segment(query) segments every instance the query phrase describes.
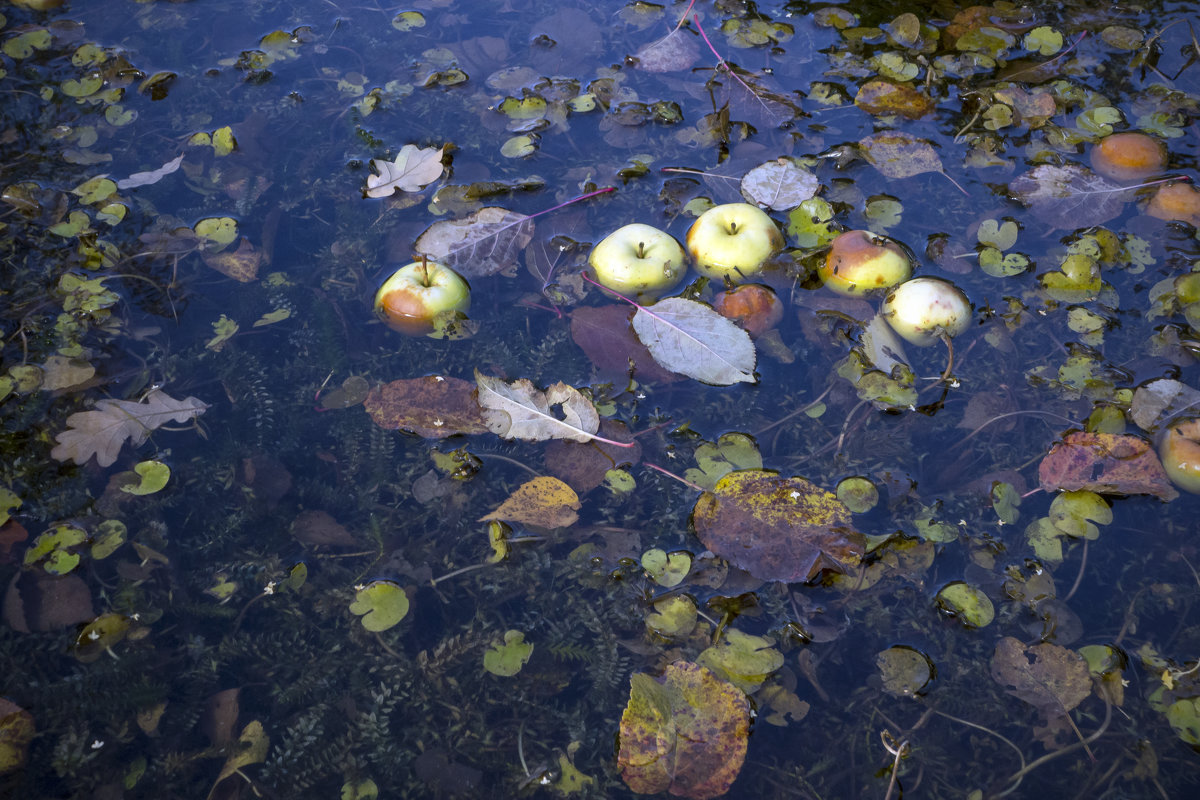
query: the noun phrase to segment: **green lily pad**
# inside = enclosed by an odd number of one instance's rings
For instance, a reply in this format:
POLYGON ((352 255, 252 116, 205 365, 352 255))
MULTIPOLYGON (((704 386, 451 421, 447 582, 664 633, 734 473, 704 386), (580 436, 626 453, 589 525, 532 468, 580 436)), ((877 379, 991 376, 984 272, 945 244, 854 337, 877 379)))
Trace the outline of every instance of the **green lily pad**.
POLYGON ((486 671, 492 674, 503 677, 510 677, 517 674, 528 661, 532 654, 534 647, 533 643, 526 643, 522 632, 515 630, 507 630, 504 635, 504 643, 495 643, 489 650, 484 653, 483 664, 486 671))
POLYGON ((643 554, 641 561, 643 567, 653 580, 660 585, 669 588, 678 585, 689 574, 692 564, 692 555, 685 551, 679 551, 668 554, 664 551, 658 548, 649 550, 643 554))
POLYGON ((694 601, 686 595, 675 594, 656 601, 652 604, 653 611, 646 616, 645 625, 650 632, 666 638, 686 637, 694 628, 699 615, 694 601))
POLYGON ((146 460, 135 465, 133 471, 137 477, 137 483, 132 481, 121 485, 121 491, 135 495, 146 495, 155 493, 164 488, 170 477, 171 472, 169 467, 160 461, 152 460, 146 460))
POLYGON ((696 663, 706 667, 748 694, 757 690, 763 682, 784 664, 784 655, 774 647, 775 642, 771 639, 745 633, 735 628, 727 628, 719 642, 703 651, 696 659, 696 663))
POLYGON ((200 220, 194 227, 194 232, 202 238, 222 247, 227 246, 237 239, 238 233, 237 221, 229 217, 222 217, 218 218, 208 218, 200 220))
POLYGON ((89 663, 95 661, 125 638, 131 624, 130 618, 116 613, 106 613, 99 616, 81 630, 73 646, 73 654, 80 662, 89 663))
POLYGON ((942 610, 956 617, 969 628, 982 628, 989 624, 995 617, 994 606, 988 597, 980 590, 961 581, 955 581, 943 587, 936 596, 936 602, 942 610))
POLYGON ((103 559, 115 552, 127 540, 127 526, 119 520, 111 519, 106 519, 97 526, 96 532, 92 539, 91 554, 94 559, 103 559))
POLYGON ((366 631, 379 632, 387 630, 399 623, 406 615, 409 609, 409 598, 401 586, 389 580, 376 580, 364 586, 356 587, 356 599, 350 604, 349 609, 352 613, 362 617, 361 622, 366 631))
POLYGON ((11 512, 15 510, 21 506, 23 501, 14 493, 6 487, 0 486, 0 527, 9 521, 11 512))
POLYGON ((837 484, 836 491, 837 499, 841 502, 853 513, 864 513, 875 507, 879 500, 879 493, 874 483, 866 477, 858 476, 853 476, 844 479, 837 484))
POLYGON ((698 447, 694 454, 698 467, 685 471, 685 479, 710 491, 722 477, 737 469, 761 469, 762 460, 755 441, 752 436, 744 433, 732 432, 721 435, 715 443, 706 442, 698 447))
POLYGON ((1166 716, 1169 723, 1180 739, 1192 746, 1200 745, 1200 697, 1192 697, 1175 701, 1167 708, 1166 716))
POLYGON ((910 647, 901 645, 892 647, 877 654, 876 664, 883 682, 883 690, 894 697, 911 697, 920 693, 935 675, 935 668, 927 655, 910 647))
POLYGON ((47 573, 53 575, 64 575, 74 569, 80 562, 80 556, 71 550, 86 542, 88 537, 86 531, 79 527, 68 523, 63 523, 37 537, 25 554, 24 562, 27 567, 39 563, 47 573))

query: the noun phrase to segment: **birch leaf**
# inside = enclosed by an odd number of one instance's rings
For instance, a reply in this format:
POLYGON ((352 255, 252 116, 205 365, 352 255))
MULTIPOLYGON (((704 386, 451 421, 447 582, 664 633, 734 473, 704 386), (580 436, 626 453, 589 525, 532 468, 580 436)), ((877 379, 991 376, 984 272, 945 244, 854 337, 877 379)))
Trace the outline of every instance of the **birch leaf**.
POLYGON ((648 308, 641 306, 631 322, 635 332, 657 362, 667 369, 713 385, 728 385, 738 382, 755 382, 756 350, 750 336, 734 323, 720 315, 707 305, 683 298, 673 297, 661 301, 648 308))
POLYGON ((408 192, 416 192, 438 179, 443 171, 442 157, 444 148, 421 148, 411 144, 403 146, 393 162, 375 158, 371 163, 378 175, 367 176, 366 196, 373 198, 381 198, 390 196, 397 190, 408 192))
POLYGON ((1061 166, 1042 164, 1016 178, 1008 185, 1011 193, 1034 212, 1036 216, 1056 228, 1071 230, 1078 228, 1104 224, 1120 215, 1127 201, 1134 197, 1133 190, 1123 188, 1081 166, 1069 164, 1061 166))
POLYGON ((204 412, 209 406, 194 397, 176 400, 159 390, 154 390, 141 402, 104 399, 97 402, 92 410, 74 413, 67 418, 68 429, 55 436, 58 443, 51 451, 51 456, 60 461, 71 460, 80 465, 86 463, 94 454, 100 467, 110 466, 116 459, 122 446, 127 440, 135 447, 143 443, 152 431, 169 422, 184 423, 204 412))
POLYGON ((554 477, 539 476, 523 484, 494 511, 480 518, 480 522, 498 520, 550 529, 570 526, 578 520, 577 512, 582 505, 576 492, 564 482, 554 477))
POLYGON ((508 383, 499 379, 484 375, 476 369, 477 397, 485 423, 491 431, 504 438, 537 441, 556 439, 585 442, 594 438, 599 426, 599 416, 593 404, 576 389, 562 382, 550 386, 545 392, 539 391, 527 378, 508 383), (553 409, 561 406, 561 418, 553 409))
POLYGON ((532 239, 534 224, 531 217, 498 207, 486 207, 463 219, 436 222, 419 236, 415 244, 416 252, 450 267, 466 278, 484 277, 516 267, 518 254, 532 239))

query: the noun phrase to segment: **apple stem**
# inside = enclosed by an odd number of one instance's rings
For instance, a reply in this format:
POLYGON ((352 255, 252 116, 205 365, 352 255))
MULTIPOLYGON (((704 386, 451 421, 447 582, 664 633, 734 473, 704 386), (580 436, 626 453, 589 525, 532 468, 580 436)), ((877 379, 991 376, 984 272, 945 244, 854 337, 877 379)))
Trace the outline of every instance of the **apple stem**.
POLYGON ((940 336, 941 340, 946 346, 948 353, 948 362, 944 371, 941 377, 941 382, 948 385, 952 383, 953 379, 951 374, 954 364, 955 357, 952 339, 944 330, 940 336))
POLYGON ((646 257, 645 256, 644 242, 639 242, 637 250, 638 259, 646 257))

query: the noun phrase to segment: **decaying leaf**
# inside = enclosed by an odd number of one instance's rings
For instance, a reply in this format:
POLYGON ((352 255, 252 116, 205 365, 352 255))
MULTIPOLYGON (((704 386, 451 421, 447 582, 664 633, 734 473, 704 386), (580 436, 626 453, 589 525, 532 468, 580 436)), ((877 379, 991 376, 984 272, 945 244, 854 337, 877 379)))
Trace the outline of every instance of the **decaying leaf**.
POLYGON ((850 513, 835 495, 800 477, 786 478, 772 471, 751 469, 732 472, 719 480, 711 492, 706 492, 697 500, 692 513, 692 522, 700 539, 709 549, 759 579, 790 582, 810 580, 826 568, 842 573, 859 563, 865 551, 865 537, 851 526, 850 513))
POLYGON ((867 136, 859 141, 859 146, 865 158, 885 177, 898 179, 929 172, 944 173, 943 163, 929 142, 901 132, 888 131, 867 136))
POLYGON ((605 438, 632 444, 632 447, 621 447, 594 440, 584 443, 558 440, 550 442, 546 445, 544 457, 547 470, 563 480, 579 493, 585 493, 601 485, 604 481, 609 470, 639 463, 641 456, 641 447, 633 438, 624 423, 607 419, 602 419, 598 430, 605 438))
POLYGON ((307 510, 300 513, 291 523, 291 533, 300 542, 313 545, 352 546, 359 544, 350 532, 328 513, 320 510, 307 510))
POLYGON ((1134 392, 1130 410, 1130 417, 1137 425, 1148 432, 1153 433, 1182 415, 1195 413, 1200 407, 1200 392, 1181 382, 1167 377, 1146 382, 1134 392))
POLYGON ((634 332, 660 365, 670 370, 713 385, 728 385, 739 382, 755 382, 756 349, 748 333, 704 304, 678 296, 659 301, 650 307, 640 307, 632 321, 634 332))
POLYGON ((587 306, 576 308, 571 313, 571 336, 601 373, 608 377, 621 377, 632 376, 641 382, 668 383, 683 380, 682 376, 661 367, 634 334, 630 322, 637 309, 607 304, 599 307, 587 306))
POLYGON ((599 426, 599 416, 593 404, 575 388, 561 382, 548 387, 545 392, 538 391, 528 379, 522 379, 509 383, 483 374, 476 370, 477 400, 488 429, 504 438, 537 441, 556 439, 585 442, 594 438, 599 426), (555 415, 554 407, 561 407, 562 418, 555 415))
POLYGON ((411 143, 402 147, 394 161, 390 162, 380 159, 373 159, 371 163, 378 174, 367 177, 366 196, 373 198, 388 197, 396 191, 417 192, 440 177, 444 169, 442 159, 444 148, 419 148, 411 143))
POLYGON ((135 447, 143 443, 154 430, 169 422, 186 423, 205 411, 209 406, 193 397, 175 400, 160 390, 153 390, 141 402, 104 399, 97 401, 92 410, 74 413, 67 418, 68 429, 56 435, 57 445, 51 450, 51 456, 60 461, 71 460, 82 466, 94 455, 101 467, 110 466, 116 459, 125 440, 135 447))
POLYGON ((467 278, 482 277, 513 269, 517 266, 519 253, 532 239, 534 224, 531 217, 497 207, 485 207, 463 219, 437 221, 419 236, 415 244, 415 251, 448 266, 467 278))
POLYGON ((1134 198, 1134 190, 1123 188, 1079 165, 1069 164, 1061 166, 1042 164, 1016 178, 1009 184, 1009 189, 1016 198, 1035 212, 1038 218, 1056 228, 1069 230, 1106 223, 1120 215, 1126 203, 1134 198))
POLYGON ((183 161, 184 157, 182 154, 174 159, 165 163, 155 170, 135 173, 124 179, 116 181, 116 188, 125 190, 142 186, 151 185, 158 182, 168 175, 178 170, 183 161))
POLYGON ((270 745, 270 741, 263 728, 262 723, 257 720, 252 720, 243 729, 235 745, 236 749, 227 759, 220 772, 217 783, 235 774, 244 767, 264 761, 270 745))
POLYGON ((476 434, 488 431, 474 397, 475 387, 469 382, 458 378, 438 376, 426 376, 418 378, 397 380, 372 388, 364 402, 364 407, 375 423, 384 429, 409 431, 425 438, 440 439, 459 434, 476 434))
POLYGON ((752 169, 743 176, 740 185, 742 195, 751 202, 775 210, 789 210, 798 206, 803 202, 813 197, 819 187, 819 181, 815 174, 788 157, 780 157, 772 161, 766 162, 752 169))
POLYGON ((247 283, 256 280, 260 268, 264 262, 264 254, 243 237, 237 250, 203 254, 202 258, 208 266, 226 276, 243 283, 247 283))
POLYGON ((991 661, 991 675, 996 682, 1005 687, 1009 693, 1035 706, 1045 718, 1051 719, 1065 715, 1091 694, 1092 684, 1086 660, 1073 650, 1049 642, 1026 647, 1014 637, 1004 637, 998 642, 991 661))
POLYGON ((1136 436, 1075 431, 1054 444, 1039 466, 1040 487, 1048 492, 1086 490, 1104 494, 1150 494, 1168 502, 1179 496, 1171 484, 1162 465, 1150 444, 1136 436))
POLYGON ((642 672, 632 675, 629 701, 621 717, 617 763, 626 784, 635 792, 649 794, 667 791, 676 796, 703 800, 724 794, 736 778, 745 758, 749 728, 749 704, 744 694, 732 685, 721 680, 705 667, 687 661, 677 661, 666 668, 659 679, 642 672))
POLYGON ((637 67, 648 72, 657 73, 682 71, 690 69, 699 57, 699 46, 691 35, 681 29, 676 29, 664 38, 640 48, 636 53, 637 67))
POLYGON ((29 743, 33 740, 36 730, 34 718, 29 712, 5 698, 0 698, 0 776, 21 770, 26 764, 29 743))
POLYGON ((884 115, 897 114, 909 119, 919 119, 931 113, 936 108, 932 99, 906 84, 898 84, 882 80, 871 80, 861 86, 854 100, 856 106, 873 115, 884 115))
POLYGON ((579 519, 577 512, 581 506, 579 498, 572 488, 557 478, 545 476, 539 476, 521 485, 494 511, 482 517, 480 521, 500 520, 550 529, 570 526, 579 519))

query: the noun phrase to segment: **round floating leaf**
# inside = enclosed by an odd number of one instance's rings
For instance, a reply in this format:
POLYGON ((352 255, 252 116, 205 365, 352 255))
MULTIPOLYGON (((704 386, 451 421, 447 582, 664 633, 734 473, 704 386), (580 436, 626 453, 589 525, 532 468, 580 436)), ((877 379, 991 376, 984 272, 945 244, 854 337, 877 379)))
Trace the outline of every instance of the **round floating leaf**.
POLYGON ((97 617, 82 629, 74 644, 73 653, 78 660, 85 663, 93 662, 124 639, 130 627, 130 619, 124 615, 113 613, 105 613, 97 617))
POLYGON ((122 492, 137 495, 146 495, 156 493, 165 487, 170 477, 170 468, 165 464, 156 460, 148 460, 137 463, 133 470, 140 479, 139 483, 131 483, 120 486, 122 492))
POLYGON ((935 673, 934 667, 927 655, 910 647, 904 646, 894 646, 877 654, 876 665, 882 678, 884 691, 896 697, 911 697, 921 692, 933 677, 935 673))
POLYGON ((238 227, 236 221, 229 217, 202 219, 195 224, 194 231, 200 237, 222 247, 231 244, 238 237, 238 227))
POLYGON ((362 617, 361 622, 366 631, 381 632, 389 629, 401 621, 406 615, 409 609, 409 599, 402 587, 392 581, 384 580, 376 580, 356 590, 355 600, 350 604, 349 609, 352 613, 362 617))
POLYGON ((879 492, 875 485, 867 478, 860 476, 855 476, 841 480, 836 488, 837 499, 841 502, 853 513, 864 513, 875 507, 879 500, 879 492))
POLYGON ((96 559, 103 559, 115 552, 127 539, 127 526, 119 520, 107 519, 100 523, 93 538, 91 550, 92 557, 96 559))
POLYGON ((1175 701, 1167 708, 1166 717, 1169 723, 1180 739, 1193 746, 1200 746, 1200 697, 1193 697, 1175 701))
POLYGON ((990 600, 982 591, 963 582, 957 581, 946 585, 938 593, 936 599, 939 606, 945 611, 957 617, 967 626, 973 628, 983 628, 994 619, 995 614, 994 607, 990 600))
POLYGON ((693 560, 691 554, 684 551, 673 552, 669 554, 658 548, 646 551, 643 555, 641 561, 643 567, 654 581, 660 585, 668 588, 676 586, 686 578, 691 568, 693 560))
POLYGON ((849 510, 831 493, 800 477, 785 478, 774 472, 763 470, 742 470, 728 474, 699 498, 693 510, 692 521, 698 536, 710 550, 758 578, 765 580, 802 581, 811 579, 825 569, 843 572, 859 563, 865 551, 865 537, 851 526, 849 510))
POLYGON ((694 601, 686 595, 674 594, 652 603, 653 611, 646 616, 645 623, 648 630, 660 636, 668 638, 685 637, 694 629, 698 616, 698 611, 694 601))
POLYGON ((749 703, 742 692, 698 664, 680 661, 668 665, 660 679, 641 672, 632 676, 629 701, 621 717, 617 763, 626 784, 635 792, 649 794, 669 791, 673 795, 704 800, 725 794, 736 778, 745 759, 749 729, 749 703))
POLYGON ((528 661, 532 654, 534 647, 533 643, 526 643, 522 632, 515 630, 507 630, 504 635, 504 643, 497 643, 484 653, 483 664, 486 671, 492 674, 503 677, 510 677, 517 674, 528 661))
POLYGON ((83 544, 87 539, 87 533, 77 526, 63 523, 38 536, 25 554, 24 561, 26 566, 40 563, 45 571, 52 575, 63 575, 73 570, 80 560, 80 556, 71 549, 83 544))
POLYGON ((767 678, 784 664, 784 655, 774 647, 775 642, 768 638, 747 634, 735 628, 726 628, 720 642, 702 651, 697 659, 697 663, 710 669, 720 676, 748 694, 757 690, 767 678))

